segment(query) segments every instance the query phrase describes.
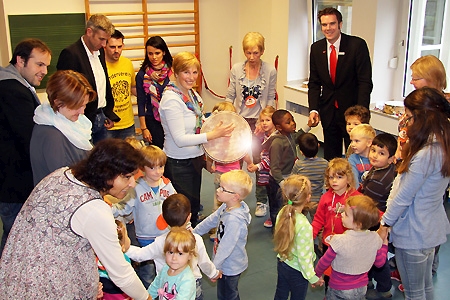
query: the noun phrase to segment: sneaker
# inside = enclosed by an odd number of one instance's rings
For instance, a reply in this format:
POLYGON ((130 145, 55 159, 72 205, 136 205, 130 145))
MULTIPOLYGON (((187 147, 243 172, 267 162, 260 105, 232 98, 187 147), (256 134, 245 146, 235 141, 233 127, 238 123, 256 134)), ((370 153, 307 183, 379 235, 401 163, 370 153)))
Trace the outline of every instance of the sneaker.
POLYGON ((263 226, 264 224, 264 227, 268 228, 272 228, 273 225, 271 219, 269 218, 264 222, 263 226))
POLYGON ((399 284, 398 289, 402 292, 404 292, 404 289, 403 284, 399 284))
POLYGON ((265 204, 258 202, 256 207, 255 214, 256 217, 262 217, 266 216, 267 212, 267 208, 265 204))
POLYGON ((393 270, 395 271, 391 271, 391 279, 393 280, 397 280, 395 281, 401 282, 401 278, 399 273, 398 270, 393 270))

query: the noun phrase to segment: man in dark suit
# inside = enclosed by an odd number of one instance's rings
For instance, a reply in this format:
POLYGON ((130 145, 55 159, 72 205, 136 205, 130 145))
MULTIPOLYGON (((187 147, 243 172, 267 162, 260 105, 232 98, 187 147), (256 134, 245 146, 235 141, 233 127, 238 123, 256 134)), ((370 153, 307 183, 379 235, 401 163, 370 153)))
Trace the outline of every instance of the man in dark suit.
POLYGON ((115 122, 120 121, 120 118, 113 112, 114 102, 106 66, 104 48, 106 45, 107 41, 114 32, 114 27, 110 20, 105 16, 100 14, 95 14, 90 17, 86 25, 85 33, 78 41, 62 50, 57 63, 57 70, 73 70, 83 74, 87 79, 97 93, 97 98, 93 101, 87 104, 85 111, 85 115, 92 123, 92 139, 94 144, 107 137, 107 130, 113 127, 115 122))
POLYGON ((35 109, 40 103, 34 88, 40 85, 41 81, 47 73, 47 69, 51 60, 51 52, 47 45, 38 39, 26 39, 19 43, 15 48, 9 65, 5 68, 0 67, 0 174, 0 215, 3 225, 3 234, 0 246, 0 257, 8 235, 16 217, 33 188, 33 178, 30 160, 30 141, 34 125, 33 118, 35 109))
POLYGON ((361 38, 341 33, 342 21, 342 15, 337 9, 329 7, 322 10, 317 15, 325 38, 312 44, 310 54, 310 75, 308 87, 309 117, 313 124, 317 125, 321 120, 324 134, 324 158, 328 160, 337 157, 342 157, 342 141, 343 139, 347 149, 350 141, 346 128, 344 113, 346 109, 354 105, 358 104, 368 108, 372 89, 372 71, 369 53, 366 42, 361 38))

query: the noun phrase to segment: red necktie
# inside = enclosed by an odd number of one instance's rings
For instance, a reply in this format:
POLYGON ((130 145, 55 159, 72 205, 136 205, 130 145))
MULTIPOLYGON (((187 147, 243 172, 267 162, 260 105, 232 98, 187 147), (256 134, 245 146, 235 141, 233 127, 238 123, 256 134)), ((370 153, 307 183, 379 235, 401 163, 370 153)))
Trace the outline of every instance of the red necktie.
POLYGON ((334 45, 331 45, 330 62, 330 76, 333 83, 333 84, 335 83, 336 69, 337 61, 336 50, 334 45))

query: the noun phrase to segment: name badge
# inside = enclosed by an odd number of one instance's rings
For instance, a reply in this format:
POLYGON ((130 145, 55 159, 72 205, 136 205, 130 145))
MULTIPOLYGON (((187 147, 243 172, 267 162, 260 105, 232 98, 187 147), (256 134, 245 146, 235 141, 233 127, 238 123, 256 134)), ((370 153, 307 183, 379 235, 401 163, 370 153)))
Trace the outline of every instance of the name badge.
POLYGON ((338 55, 345 55, 345 52, 338 52, 338 55))

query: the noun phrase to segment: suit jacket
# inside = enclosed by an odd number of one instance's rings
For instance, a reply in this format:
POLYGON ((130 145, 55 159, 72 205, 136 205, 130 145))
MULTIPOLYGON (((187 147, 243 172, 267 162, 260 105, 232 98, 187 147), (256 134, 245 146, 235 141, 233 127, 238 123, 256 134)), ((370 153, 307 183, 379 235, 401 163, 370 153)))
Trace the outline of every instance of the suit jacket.
POLYGON ((310 75, 308 87, 308 95, 309 109, 318 111, 321 118, 323 128, 327 128, 330 124, 335 109, 334 103, 337 99, 339 112, 336 116, 342 121, 344 121, 344 113, 346 109, 357 104, 369 108, 370 100, 370 95, 373 87, 371 62, 367 45, 365 41, 359 37, 351 36, 341 33, 341 39, 336 70, 335 85, 332 82, 329 74, 327 52, 327 42, 325 38, 312 44, 310 54, 310 75))
MULTIPOLYGON (((57 70, 71 70, 76 71, 84 75, 93 88, 93 89, 97 91, 94 75, 85 49, 80 37, 78 41, 62 50, 58 59, 57 66, 57 70)), ((103 109, 105 116, 114 122, 120 121, 120 119, 113 111, 114 105, 114 101, 107 71, 104 50, 102 47, 99 57, 101 64, 104 70, 106 81, 106 107, 103 109)), ((97 96, 94 100, 86 105, 85 114, 86 116, 93 124, 98 106, 98 99, 97 96)))
POLYGON ((30 158, 30 143, 32 132, 34 125, 33 118, 35 109, 39 104, 31 91, 16 79, 8 79, 0 81, 0 168, 0 202, 13 203, 24 203, 28 197, 34 186, 30 158))

